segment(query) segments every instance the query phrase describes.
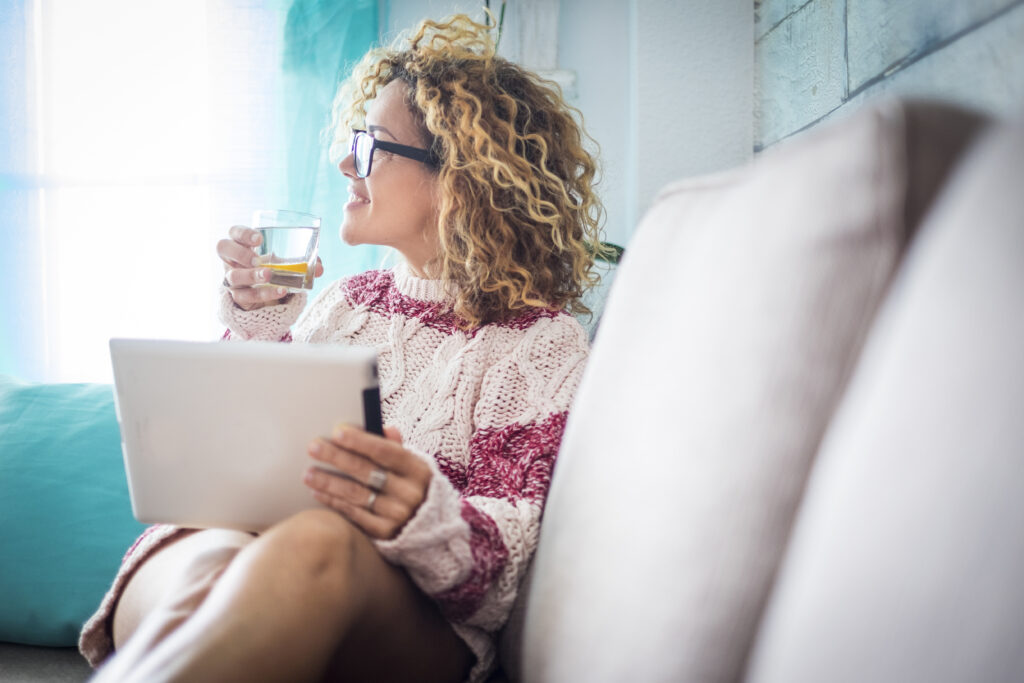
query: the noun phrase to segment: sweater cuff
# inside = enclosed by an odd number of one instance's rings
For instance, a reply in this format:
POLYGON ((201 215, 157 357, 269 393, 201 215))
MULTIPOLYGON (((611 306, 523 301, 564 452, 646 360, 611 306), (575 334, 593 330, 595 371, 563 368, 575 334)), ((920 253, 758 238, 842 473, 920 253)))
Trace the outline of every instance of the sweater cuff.
POLYGON ((374 541, 383 557, 394 564, 402 565, 416 584, 429 595, 436 595, 464 581, 472 571, 473 559, 470 544, 470 527, 462 516, 462 499, 446 476, 441 472, 433 458, 411 449, 430 466, 432 474, 425 499, 395 539, 374 541))
POLYGON ((304 308, 307 298, 306 292, 293 293, 285 302, 249 311, 238 308, 226 287, 222 287, 218 319, 230 330, 232 339, 245 340, 279 341, 286 336, 304 308))

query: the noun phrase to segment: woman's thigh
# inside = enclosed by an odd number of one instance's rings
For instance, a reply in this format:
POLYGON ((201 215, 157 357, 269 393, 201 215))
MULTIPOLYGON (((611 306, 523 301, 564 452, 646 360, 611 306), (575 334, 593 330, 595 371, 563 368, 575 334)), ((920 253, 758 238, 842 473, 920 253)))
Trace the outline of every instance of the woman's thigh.
MULTIPOLYGON (((337 601, 324 599, 322 604, 335 605, 341 610, 352 612, 342 622, 346 624, 330 662, 325 680, 354 681, 443 681, 456 682, 464 680, 475 658, 442 615, 436 603, 425 595, 411 580, 405 570, 385 561, 370 540, 343 517, 327 510, 300 514, 260 540, 272 543, 274 532, 288 532, 289 525, 300 527, 298 535, 306 545, 310 543, 310 535, 300 529, 312 525, 328 527, 321 541, 343 550, 338 572, 346 578, 337 584, 343 593, 337 601)), ((322 554, 312 552, 312 556, 322 563, 322 554)))
POLYGON ((129 579, 115 608, 112 626, 115 647, 120 648, 137 629, 142 620, 158 606, 174 599, 192 599, 196 608, 216 578, 241 548, 255 540, 252 535, 238 531, 222 529, 209 529, 196 531, 168 543, 157 550, 140 565, 129 579))

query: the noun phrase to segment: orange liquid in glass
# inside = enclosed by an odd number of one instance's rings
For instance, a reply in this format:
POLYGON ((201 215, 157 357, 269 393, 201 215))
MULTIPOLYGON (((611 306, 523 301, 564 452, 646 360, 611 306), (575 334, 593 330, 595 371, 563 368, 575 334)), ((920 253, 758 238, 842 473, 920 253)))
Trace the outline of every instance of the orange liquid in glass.
POLYGON ((262 267, 266 267, 276 271, 304 274, 308 273, 308 264, 304 262, 299 263, 270 263, 262 264, 262 267))

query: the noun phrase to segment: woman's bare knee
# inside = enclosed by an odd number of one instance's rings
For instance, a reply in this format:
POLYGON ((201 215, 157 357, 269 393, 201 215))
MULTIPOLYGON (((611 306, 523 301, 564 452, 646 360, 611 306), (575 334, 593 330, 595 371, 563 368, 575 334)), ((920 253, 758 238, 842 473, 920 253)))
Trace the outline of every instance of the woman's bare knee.
POLYGON ((309 585, 312 590, 326 597, 336 590, 344 590, 351 577, 353 557, 359 544, 370 545, 368 540, 347 520, 334 512, 326 510, 307 510, 294 515, 274 527, 261 537, 261 543, 271 547, 273 552, 291 565, 291 570, 297 582, 309 585))
POLYGON ((173 600, 192 599, 196 608, 209 588, 209 584, 219 576, 241 548, 255 539, 249 534, 232 530, 210 529, 194 533, 167 544, 146 560, 135 572, 127 583, 115 609, 112 626, 115 647, 120 647, 137 629, 142 620, 159 606, 173 600))
POLYGON ((457 680, 465 675, 474 660, 469 650, 455 634, 434 603, 418 590, 404 571, 384 560, 370 540, 348 520, 330 510, 313 510, 300 513, 276 526, 261 537, 260 542, 281 562, 288 563, 287 576, 295 594, 293 603, 315 602, 317 608, 306 614, 331 615, 319 628, 336 632, 328 677, 343 680, 457 680), (423 663, 427 663, 430 673, 424 673, 423 663), (396 651, 409 655, 396 657, 396 651))

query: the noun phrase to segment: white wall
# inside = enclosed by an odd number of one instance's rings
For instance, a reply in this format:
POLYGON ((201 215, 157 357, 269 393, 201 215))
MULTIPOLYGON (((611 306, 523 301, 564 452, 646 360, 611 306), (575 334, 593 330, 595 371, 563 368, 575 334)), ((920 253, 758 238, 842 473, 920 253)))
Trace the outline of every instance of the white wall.
POLYGON ((753 10, 749 0, 633 0, 632 47, 634 55, 631 82, 634 110, 630 124, 637 140, 631 147, 635 196, 630 198, 626 209, 633 211, 630 222, 636 222, 664 183, 682 177, 704 174, 737 165, 751 158, 753 145, 753 10))
POLYGON ((625 245, 635 224, 630 211, 631 194, 629 145, 631 136, 631 101, 634 94, 630 85, 631 45, 629 29, 631 3, 618 0, 562 0, 559 27, 559 67, 575 72, 576 80, 569 102, 581 111, 585 128, 599 146, 602 177, 597 189, 606 207, 606 239, 617 244, 625 245))
MULTIPOLYGON (((560 0, 558 67, 575 73, 575 85, 566 92, 570 103, 582 112, 585 127, 599 146, 604 178, 598 188, 607 209, 606 239, 625 246, 660 186, 677 178, 719 170, 745 162, 753 152, 753 8, 748 0, 560 0)), ((427 17, 440 18, 457 11, 482 18, 482 3, 463 0, 388 0, 381 25, 385 38, 427 17)), ((516 59, 517 0, 509 0, 501 54, 516 59)))

